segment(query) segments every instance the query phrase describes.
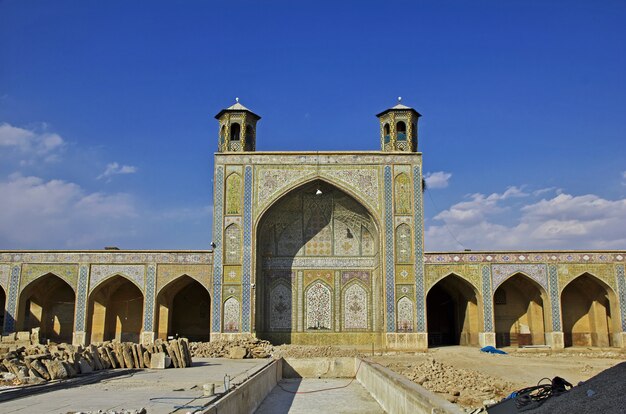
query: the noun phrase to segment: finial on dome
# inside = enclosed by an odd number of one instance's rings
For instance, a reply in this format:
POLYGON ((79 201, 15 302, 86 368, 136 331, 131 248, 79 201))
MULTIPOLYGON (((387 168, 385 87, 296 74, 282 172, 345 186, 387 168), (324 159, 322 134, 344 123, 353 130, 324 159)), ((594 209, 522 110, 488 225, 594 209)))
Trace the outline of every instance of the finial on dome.
POLYGON ((399 95, 398 97, 397 100, 398 98, 398 103, 400 103, 402 99, 401 95, 400 97, 399 95))
POLYGON ((238 104, 239 102, 239 97, 236 97, 235 99, 238 104))

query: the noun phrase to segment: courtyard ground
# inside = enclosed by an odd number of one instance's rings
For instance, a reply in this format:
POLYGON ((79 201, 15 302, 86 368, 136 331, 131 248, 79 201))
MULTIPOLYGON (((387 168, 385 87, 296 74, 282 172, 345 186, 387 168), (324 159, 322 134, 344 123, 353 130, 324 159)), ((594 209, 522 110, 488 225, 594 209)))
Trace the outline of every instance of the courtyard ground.
POLYGON ((405 376, 429 390, 435 392, 465 408, 480 407, 488 400, 497 401, 514 391, 537 384, 543 378, 562 377, 574 385, 586 380, 615 365, 626 360, 626 353, 613 349, 568 348, 562 351, 548 351, 541 349, 504 349, 509 354, 503 355, 482 353, 478 348, 457 346, 451 346, 431 349, 423 353, 399 354, 369 357, 372 360, 405 376))

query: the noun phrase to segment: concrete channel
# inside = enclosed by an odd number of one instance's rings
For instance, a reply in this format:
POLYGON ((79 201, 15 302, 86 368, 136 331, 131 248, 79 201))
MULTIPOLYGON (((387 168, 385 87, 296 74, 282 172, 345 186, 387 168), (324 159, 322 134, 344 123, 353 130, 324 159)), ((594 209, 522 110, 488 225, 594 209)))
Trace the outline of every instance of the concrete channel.
POLYGON ((207 407, 203 412, 207 414, 254 413, 262 414, 326 412, 343 413, 388 413, 461 414, 463 411, 453 404, 386 368, 366 359, 341 357, 333 358, 279 359, 271 363, 233 390, 207 407))

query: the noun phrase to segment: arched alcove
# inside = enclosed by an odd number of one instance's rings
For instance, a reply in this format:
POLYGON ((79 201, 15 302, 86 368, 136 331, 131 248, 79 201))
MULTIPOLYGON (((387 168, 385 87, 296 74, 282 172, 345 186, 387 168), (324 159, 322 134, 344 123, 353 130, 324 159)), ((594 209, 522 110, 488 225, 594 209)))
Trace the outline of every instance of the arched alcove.
POLYGON ((73 329, 75 302, 75 292, 67 282, 54 274, 50 273, 32 281, 21 291, 19 299, 17 325, 19 330, 29 331, 34 328, 40 328, 39 338, 43 342, 49 340, 55 342, 71 342, 73 329))
POLYGON ((406 124, 404 121, 400 121, 396 123, 397 139, 400 141, 405 141, 407 138, 406 134, 407 132, 406 124))
POLYGON ((230 140, 233 141, 240 141, 241 127, 239 123, 232 123, 230 127, 230 140))
POLYGON ((88 316, 88 335, 92 342, 100 342, 114 339, 120 341, 139 342, 143 318, 143 307, 144 297, 142 292, 134 283, 122 276, 116 275, 100 283, 89 295, 88 316))
POLYGON ((427 294, 427 325, 429 346, 456 345, 477 345, 479 328, 482 324, 481 312, 479 308, 480 301, 478 292, 469 282, 454 274, 450 274, 439 281, 431 287, 427 294))
POLYGON ((496 347, 509 346, 540 345, 545 344, 545 328, 546 324, 544 308, 547 298, 546 292, 538 283, 521 273, 517 273, 498 286, 494 293, 494 315, 496 339, 496 347))
POLYGON ((374 307, 381 306, 382 300, 378 252, 380 240, 378 227, 373 216, 364 205, 338 186, 322 180, 314 180, 290 191, 270 206, 259 220, 256 228, 257 252, 254 320, 257 336, 279 343, 287 343, 313 335, 328 335, 328 343, 344 340, 349 335, 357 335, 364 332, 382 331, 382 316, 374 307), (351 301, 353 311, 346 312, 345 300, 351 301), (363 319, 363 309, 367 309, 368 318, 363 319), (359 283, 359 287, 352 287, 355 282, 359 283))
POLYGON ((191 341, 208 341, 210 332, 210 312, 211 300, 208 290, 196 280, 187 275, 182 275, 169 283, 160 290, 157 296, 157 314, 156 318, 157 334, 159 338, 164 339, 170 336, 187 338, 191 341))
POLYGON ((612 335, 620 330, 618 319, 619 312, 617 298, 612 289, 605 282, 588 273, 579 276, 567 284, 563 289, 561 295, 561 311, 563 323, 564 341, 566 347, 575 346, 607 347, 616 345, 612 335))

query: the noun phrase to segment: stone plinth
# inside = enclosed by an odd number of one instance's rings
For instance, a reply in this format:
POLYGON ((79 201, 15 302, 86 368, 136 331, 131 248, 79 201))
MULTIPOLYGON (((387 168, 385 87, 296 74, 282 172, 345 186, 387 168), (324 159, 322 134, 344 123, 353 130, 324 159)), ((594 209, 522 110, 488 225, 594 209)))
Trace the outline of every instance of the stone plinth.
POLYGON ((487 346, 491 346, 495 347, 496 346, 496 342, 495 333, 493 332, 480 332, 479 335, 479 344, 481 348, 487 346))
POLYGON ((415 351, 428 349, 428 334, 424 332, 418 333, 386 333, 386 348, 393 350, 408 350, 415 351))

